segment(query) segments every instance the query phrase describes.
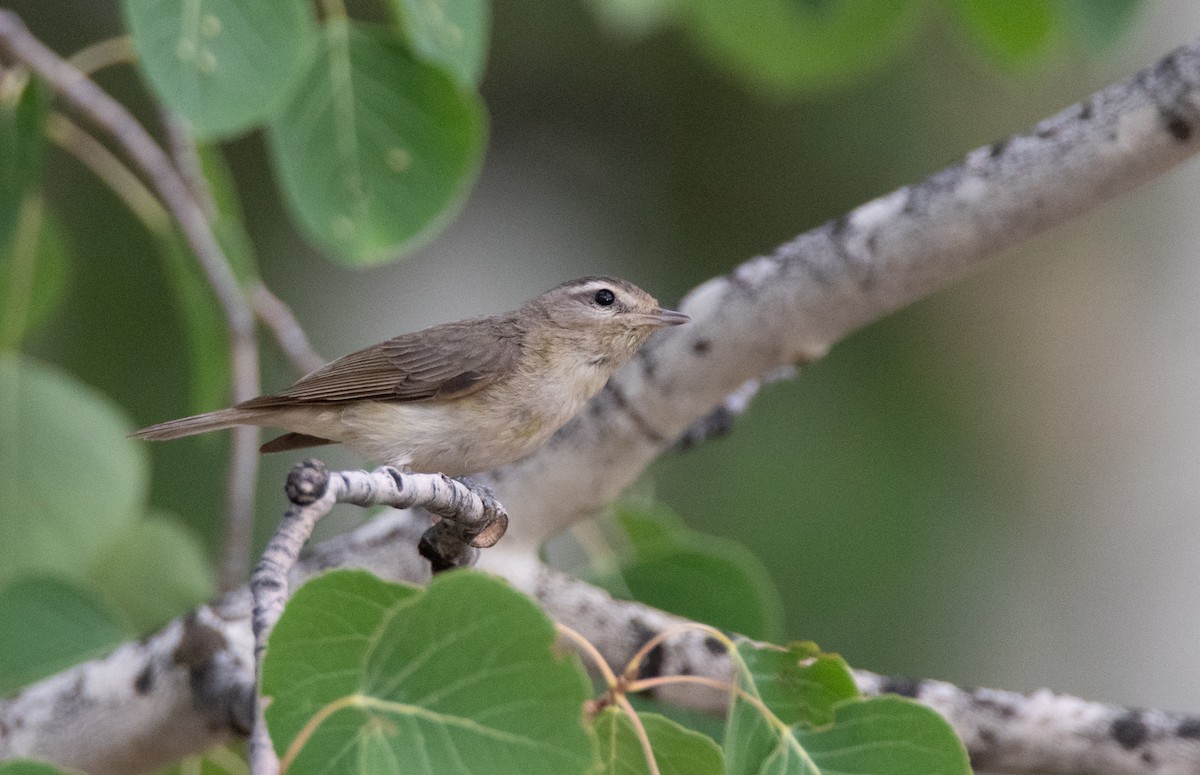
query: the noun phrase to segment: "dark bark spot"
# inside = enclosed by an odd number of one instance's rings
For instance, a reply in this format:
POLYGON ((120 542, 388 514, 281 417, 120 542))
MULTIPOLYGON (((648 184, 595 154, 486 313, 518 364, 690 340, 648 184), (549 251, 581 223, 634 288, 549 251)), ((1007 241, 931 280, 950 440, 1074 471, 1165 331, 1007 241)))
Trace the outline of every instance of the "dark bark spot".
POLYGON ((1176 140, 1180 142, 1187 142, 1191 138, 1193 130, 1191 124, 1180 114, 1168 108, 1160 106, 1159 110, 1165 126, 1170 135, 1176 140))
POLYGON ((1081 104, 1078 119, 1082 121, 1089 121, 1093 118, 1094 112, 1094 105, 1091 99, 1081 104))
POLYGON ((1182 721, 1177 728, 1176 733, 1179 737, 1190 739, 1200 738, 1200 718, 1189 718, 1182 721))
POLYGON ((989 157, 996 158, 1002 155, 1010 143, 1010 137, 995 141, 989 148, 989 157))
POLYGON ((386 470, 388 474, 393 481, 398 492, 402 492, 404 489, 404 478, 402 473, 394 467, 388 466, 386 470))
POLYGON ((1112 736, 1124 749, 1132 749, 1142 744, 1148 735, 1148 728, 1137 712, 1131 712, 1113 721, 1110 731, 1112 736))
POLYGON ((152 664, 147 664, 139 674, 135 677, 134 688, 136 693, 140 695, 146 695, 152 690, 155 682, 155 678, 152 664))
POLYGON ((894 694, 906 697, 913 698, 917 697, 921 686, 921 680, 898 676, 890 676, 886 677, 881 687, 882 693, 894 694))
POLYGON ((710 636, 705 638, 704 643, 705 648, 713 655, 722 655, 726 652, 724 645, 718 640, 710 636))
POLYGON ((186 616, 183 623, 183 632, 172 656, 175 663, 193 667, 207 663, 217 654, 227 647, 227 643, 222 633, 208 625, 198 621, 197 616, 193 613, 186 616))
POLYGON ((711 349, 711 341, 707 339, 698 339, 692 344, 692 349, 695 354, 699 356, 705 356, 711 349))

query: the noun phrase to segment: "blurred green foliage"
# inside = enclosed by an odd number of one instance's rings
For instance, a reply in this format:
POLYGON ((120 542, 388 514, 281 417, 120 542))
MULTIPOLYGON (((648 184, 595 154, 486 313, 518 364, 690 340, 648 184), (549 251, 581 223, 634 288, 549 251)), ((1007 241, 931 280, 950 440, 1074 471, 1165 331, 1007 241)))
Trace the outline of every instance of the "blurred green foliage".
MULTIPOLYGON (((566 173, 612 223, 615 269, 630 270, 665 299, 877 193, 919 176, 1083 93, 1074 78, 1063 92, 1005 94, 1007 71, 1062 67, 1056 56, 1113 47, 1140 5, 1129 0, 1063 0, 999 5, 970 0, 844 1, 590 0, 586 5, 515 0, 494 9, 464 0, 448 4, 440 22, 406 0, 393 0, 389 24, 290 16, 277 26, 217 10, 218 39, 236 48, 217 61, 237 66, 211 83, 200 78, 200 54, 182 59, 158 38, 183 11, 167 3, 82 3, 77 0, 18 0, 11 5, 64 54, 131 25, 151 94, 182 113, 203 134, 235 140, 200 150, 219 213, 215 229, 246 284, 260 277, 307 298, 349 320, 368 314, 348 290, 356 276, 327 266, 299 240, 287 217, 344 265, 380 263, 431 238, 461 204, 479 168, 485 129, 481 92, 491 113, 494 153, 516 171, 569 157, 566 173), (247 84, 249 40, 266 32, 262 80, 247 84), (620 37, 596 30, 597 17, 620 37)), ((43 660, 6 668, 0 686, 11 686, 157 623, 212 591, 207 564, 220 532, 224 444, 217 438, 190 439, 148 450, 123 438, 133 426, 113 401, 146 423, 223 403, 228 377, 223 329, 208 290, 175 233, 145 228, 99 182, 59 153, 43 161, 44 94, 0 82, 0 280, 6 348, 26 353, 0 360, 0 465, 0 601, 16 610, 72 611, 98 638, 65 631, 43 660), (155 484, 147 505, 149 455, 155 460, 155 484), (187 530, 156 515, 178 513, 187 530)), ((926 310, 913 310, 857 334, 792 384, 770 388, 727 440, 657 465, 658 496, 711 539, 673 523, 625 515, 624 569, 601 581, 668 609, 753 635, 815 637, 881 670, 918 665, 923 642, 912 623, 936 616, 927 574, 942 541, 958 532, 968 552, 990 528, 980 493, 1006 485, 979 472, 970 415, 916 347, 938 324, 926 310), (689 592, 719 578, 730 600, 689 592)), ((97 78, 153 124, 156 109, 130 71, 109 70, 97 78)), ((264 466, 260 514, 279 513, 278 481, 289 460, 270 460, 264 466)), ((344 328, 313 331, 337 353, 351 349, 344 328)), ((267 352, 268 384, 284 382, 285 368, 267 352)), ((395 308, 421 293, 397 281, 395 308)), ((530 256, 547 276, 560 270, 549 256, 530 256)), ((507 269, 489 263, 469 270, 488 279, 507 269)), ((507 239, 493 227, 480 241, 489 246, 507 239)), ((198 36, 216 29, 210 20, 192 20, 198 36)), ((495 196, 477 204, 510 216, 495 196)))

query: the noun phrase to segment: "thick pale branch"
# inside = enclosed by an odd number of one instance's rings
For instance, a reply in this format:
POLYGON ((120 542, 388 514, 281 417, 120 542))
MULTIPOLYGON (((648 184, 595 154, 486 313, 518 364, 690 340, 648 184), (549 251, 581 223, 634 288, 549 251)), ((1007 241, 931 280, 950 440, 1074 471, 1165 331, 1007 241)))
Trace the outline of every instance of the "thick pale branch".
POLYGON ((533 456, 491 474, 489 482, 516 519, 503 548, 527 551, 611 501, 655 458, 741 386, 782 366, 817 359, 846 334, 953 282, 1008 247, 1059 224, 1191 157, 1200 147, 1200 42, 1171 53, 1158 63, 1037 124, 1031 130, 969 153, 962 163, 868 203, 692 290, 678 307, 692 317, 691 324, 658 333, 586 408, 533 456))
MULTIPOLYGON (((149 770, 230 737, 247 735, 252 720, 253 652, 250 594, 243 589, 174 623, 145 641, 128 644, 103 660, 86 663, 29 688, 15 698, 0 703, 0 759, 21 755, 45 758, 99 775, 149 770)), ((991 771, 1056 775, 1197 775, 1200 771, 1200 718, 1089 702, 1043 690, 1026 695, 987 689, 966 689, 938 681, 910 681, 856 670, 856 679, 864 694, 897 693, 914 697, 945 715, 965 742, 977 766, 991 771)), ((623 665, 649 640, 682 620, 640 604, 615 600, 606 592, 529 561, 508 566, 508 580, 536 599, 552 618, 581 633, 598 648, 608 664, 623 665)), ((288 585, 294 587, 312 574, 348 561, 386 578, 420 584, 429 579, 428 565, 414 549, 428 522, 411 514, 393 513, 324 544, 293 570, 288 585)), ((698 631, 685 631, 651 650, 641 662, 640 678, 689 674, 728 682, 733 672, 722 646, 698 631)), ((725 710, 726 694, 696 685, 669 685, 652 693, 657 700, 716 713, 725 710)))

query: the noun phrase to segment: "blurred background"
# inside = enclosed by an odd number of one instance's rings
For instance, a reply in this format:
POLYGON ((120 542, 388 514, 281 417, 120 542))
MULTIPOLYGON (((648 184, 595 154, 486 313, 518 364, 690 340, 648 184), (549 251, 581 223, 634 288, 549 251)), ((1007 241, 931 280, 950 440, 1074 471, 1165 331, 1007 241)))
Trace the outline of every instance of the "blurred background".
MULTIPOLYGON (((654 494, 695 530, 737 540, 761 559, 782 595, 787 636, 812 640, 867 669, 1020 690, 1047 686, 1093 699, 1200 712, 1200 681, 1193 664, 1200 620, 1200 334, 1200 265, 1195 256, 1200 167, 1193 162, 1014 251, 969 279, 852 336, 795 379, 767 388, 729 437, 659 461, 635 490, 654 494)), ((866 41, 871 60, 808 77, 733 53, 716 36, 670 19, 670 3, 496 0, 484 94, 491 121, 485 167, 460 216, 427 247, 403 260, 372 269, 345 269, 305 243, 285 213, 257 133, 225 145, 267 284, 294 308, 320 353, 330 357, 433 323, 507 309, 564 279, 603 272, 629 277, 669 304, 698 283, 878 195, 954 163, 968 150, 1015 132, 1156 60, 1200 31, 1200 6, 1190 0, 1124 3, 1130 14, 1098 43, 1064 23, 1039 31, 1038 3, 1002 4, 1014 14, 1030 12, 1030 34, 1005 46, 973 32, 970 15, 933 2, 897 22, 886 42, 866 41)), ((24 346, 117 402, 138 426, 189 413, 189 368, 179 316, 155 247, 126 209, 74 159, 51 153, 48 198, 71 243, 67 302, 24 346)), ((178 517, 214 556, 220 534, 226 438, 191 439, 152 447, 151 506, 178 517)), ((116 3, 105 0, 21 0, 9 3, 52 48, 65 54, 124 31, 116 3)), ((259 487, 260 540, 283 508, 280 487, 292 456, 265 457, 259 487)), ((133 69, 102 71, 99 82, 152 121, 148 99, 133 69)), ((282 388, 294 377, 268 341, 264 345, 266 390, 282 388)), ((358 466, 362 462, 331 452, 331 465, 358 466)))

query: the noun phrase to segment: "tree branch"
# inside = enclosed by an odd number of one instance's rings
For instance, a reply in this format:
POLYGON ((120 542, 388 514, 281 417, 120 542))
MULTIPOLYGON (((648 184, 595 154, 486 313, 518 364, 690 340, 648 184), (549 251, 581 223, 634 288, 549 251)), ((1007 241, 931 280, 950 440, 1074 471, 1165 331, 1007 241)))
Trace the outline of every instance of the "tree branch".
MULTIPOLYGON (((692 317, 690 325, 657 333, 586 408, 537 452, 484 478, 517 519, 500 549, 526 552, 611 501, 684 432, 744 384, 779 367, 816 360, 846 334, 959 279, 998 254, 1181 163, 1200 150, 1200 41, 1167 54, 1161 61, 1018 134, 969 153, 963 162, 870 202, 692 290, 677 307, 692 317)), ((501 558, 491 551, 480 560, 484 566, 501 558)))
MULTIPOLYGON (((11 700, 0 702, 0 759, 18 756, 45 758, 98 775, 147 771, 232 737, 248 735, 253 717, 254 662, 250 593, 244 588, 173 623, 144 641, 125 645, 105 659, 86 663, 32 686, 11 700)), ((966 689, 942 682, 890 678, 859 670, 854 673, 863 694, 897 693, 915 698, 944 714, 964 741, 976 766, 997 772, 1055 775, 1176 775, 1200 773, 1200 717, 1094 703, 1042 690, 1026 695, 989 689, 966 689)), ((508 565, 507 580, 534 598, 552 618, 587 637, 609 664, 623 665, 650 640, 683 620, 637 603, 615 600, 606 592, 529 560, 508 565)), ((294 588, 316 572, 349 562, 392 580, 423 583, 429 579, 428 565, 414 550, 427 521, 410 513, 394 512, 320 546, 291 572, 288 585, 294 588)), ((651 650, 641 662, 640 678, 688 674, 728 682, 734 673, 724 649, 700 632, 684 631, 651 650)), ((660 701, 720 714, 726 708, 727 694, 702 686, 668 684, 651 693, 660 701)), ((384 482, 382 472, 347 472, 352 478, 364 477, 348 490, 361 494, 384 482)), ((379 493, 379 502, 388 502, 395 493, 379 493)))
MULTIPOLYGON (((584 411, 535 455, 488 476, 503 501, 516 514, 510 551, 485 553, 485 561, 538 600, 551 616, 592 639, 611 664, 623 664, 647 639, 678 620, 647 607, 614 601, 604 592, 538 566, 529 559, 538 542, 610 501, 657 455, 738 388, 780 366, 817 358, 846 333, 953 281, 1012 244, 1041 232, 1185 160, 1200 148, 1200 43, 1173 52, 1160 63, 1039 124, 1031 131, 968 154, 963 163, 865 205, 693 290, 681 306, 694 320, 687 328, 658 334, 584 411)), ((249 731, 252 677, 248 594, 241 592, 173 624, 144 643, 127 645, 104 661, 89 663, 38 684, 0 706, 0 756, 41 755, 97 773, 153 767, 228 734, 249 731)), ((969 691, 935 682, 904 682, 859 672, 859 682, 867 692, 901 689, 945 711, 980 764, 999 771, 1062 773, 1200 773, 1200 719, 1152 711, 1137 711, 1039 692, 1026 696, 986 690, 969 691)), ((390 578, 422 581, 428 572, 412 548, 421 529, 394 515, 337 540, 319 552, 305 570, 350 562, 390 578)), ((673 638, 645 661, 653 673, 728 677, 724 654, 693 634, 673 638)), ((714 709, 724 702, 683 687, 662 687, 660 700, 714 709)))

